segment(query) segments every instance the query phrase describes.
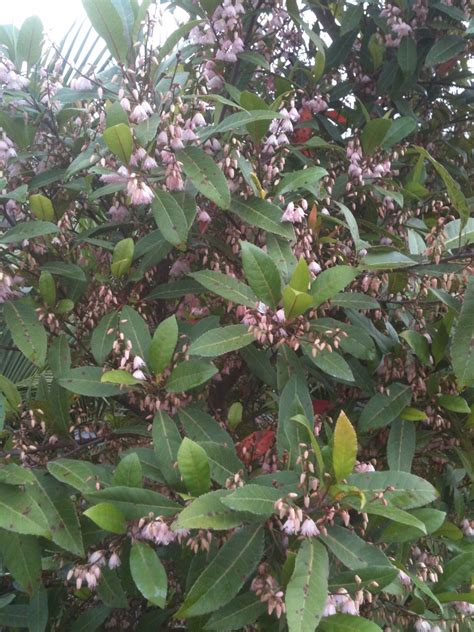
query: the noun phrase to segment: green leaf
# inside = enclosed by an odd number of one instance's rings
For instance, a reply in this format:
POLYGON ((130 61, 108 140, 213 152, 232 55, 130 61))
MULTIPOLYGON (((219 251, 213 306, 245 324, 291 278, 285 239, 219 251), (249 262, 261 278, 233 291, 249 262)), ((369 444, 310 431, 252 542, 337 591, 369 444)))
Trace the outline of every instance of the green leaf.
POLYGON ((263 527, 260 525, 243 527, 232 535, 211 561, 190 589, 181 607, 175 616, 176 618, 191 617, 213 612, 230 602, 237 594, 247 579, 252 573, 260 561, 263 553, 264 537, 263 527))
POLYGON ((0 556, 4 564, 14 578, 20 585, 24 591, 31 595, 38 589, 41 583, 41 549, 38 538, 30 535, 22 535, 14 532, 0 529, 0 556))
POLYGON ((328 587, 331 593, 335 593, 340 588, 344 588, 350 592, 354 592, 361 589, 365 589, 373 593, 377 593, 391 583, 399 575, 399 570, 393 566, 387 565, 383 566, 371 565, 365 568, 358 568, 356 573, 353 571, 347 571, 331 574, 328 587))
POLYGON ((422 147, 414 145, 414 147, 418 153, 426 159, 430 161, 434 168, 445 184, 447 192, 452 204, 458 212, 461 219, 461 228, 465 226, 469 218, 470 214, 469 206, 467 201, 459 186, 444 166, 437 161, 422 147))
POLYGON ((415 119, 409 116, 403 116, 394 120, 390 129, 383 141, 382 145, 384 149, 388 149, 399 143, 417 129, 417 123, 415 119))
POLYGON ((182 163, 184 172, 189 178, 198 191, 221 208, 225 210, 230 209, 230 194, 226 178, 222 171, 217 165, 214 160, 201 149, 197 147, 188 147, 177 153, 177 160, 182 163))
POLYGON ((376 252, 370 253, 363 257, 360 265, 361 269, 366 269, 389 270, 396 268, 414 267, 417 263, 415 260, 408 257, 402 253, 393 251, 388 251, 386 252, 376 252))
POLYGON ((42 585, 30 598, 28 609, 28 626, 29 632, 45 632, 48 622, 48 596, 45 588, 42 585))
POLYGON ((3 309, 4 318, 12 336, 13 341, 20 351, 32 362, 38 366, 43 367, 46 361, 47 345, 47 336, 46 331, 43 326, 39 321, 35 310, 27 303, 22 301, 6 302, 3 309))
POLYGON ((83 282, 87 281, 86 275, 82 269, 77 265, 68 262, 56 261, 51 261, 53 262, 48 262, 42 265, 42 270, 49 272, 54 275, 59 276, 76 281, 83 282))
POLYGON ((51 309, 54 308, 57 299, 56 288, 53 276, 48 271, 42 271, 39 278, 38 283, 38 287, 40 295, 47 307, 51 309))
POLYGON ((380 536, 380 541, 387 543, 395 543, 414 541, 419 538, 421 534, 430 534, 438 530, 444 523, 446 516, 445 512, 430 508, 424 508, 413 510, 410 515, 421 521, 425 528, 420 532, 419 528, 405 524, 404 528, 400 530, 400 523, 394 522, 386 527, 380 536))
POLYGON ((130 570, 134 581, 141 594, 151 603, 161 608, 165 608, 167 595, 167 575, 162 563, 158 556, 151 546, 143 542, 137 541, 131 546, 130 557, 130 570))
POLYGON ((182 38, 185 38, 192 29, 202 23, 202 20, 191 20, 176 28, 175 28, 171 34, 157 50, 156 57, 159 62, 169 55, 182 38))
POLYGON ((130 42, 128 41, 122 20, 118 11, 114 5, 113 0, 83 0, 83 5, 85 10, 92 25, 96 31, 105 41, 110 52, 117 61, 126 63, 130 42))
POLYGON ((469 405, 466 400, 462 397, 453 395, 443 395, 438 398, 437 403, 442 407, 447 410, 461 414, 471 414, 471 409, 469 405))
MULTIPOLYGON (((283 118, 283 115, 273 110, 254 110, 251 112, 240 112, 226 116, 223 121, 216 125, 208 126, 199 132, 200 138, 203 142, 212 136, 229 131, 234 131, 240 128, 245 127, 255 122, 266 120, 270 121, 274 119, 279 119, 283 118)), ((177 160, 181 160, 179 156, 177 160)))
POLYGON ((344 614, 337 614, 324 618, 320 621, 318 628, 322 632, 382 632, 382 628, 381 628, 373 622, 359 616, 355 616, 344 614))
POLYGON ((254 308, 259 301, 249 286, 233 277, 223 273, 209 270, 203 270, 189 274, 194 279, 200 284, 215 294, 235 303, 239 305, 244 305, 248 307, 254 308))
POLYGON ((102 486, 109 484, 109 478, 108 471, 105 466, 97 465, 91 462, 65 458, 49 461, 47 465, 48 472, 59 481, 66 484, 83 493, 91 491, 95 491, 98 484, 102 486))
POLYGON ((308 266, 304 258, 300 256, 300 259, 292 274, 289 284, 291 288, 300 292, 307 292, 309 288, 311 281, 311 277, 308 266))
POLYGON ((276 195, 283 195, 287 193, 296 191, 299 189, 306 189, 312 193, 317 191, 317 186, 322 178, 328 175, 328 173, 324 168, 317 166, 313 167, 309 167, 305 169, 284 174, 282 179, 278 185, 276 191, 276 195))
MULTIPOLYGON (((270 109, 264 99, 258 95, 247 91, 245 91, 240 94, 240 105, 246 110, 251 112, 253 110, 265 111, 270 109)), ((259 144, 267 132, 269 127, 269 121, 266 120, 250 123, 246 127, 254 143, 259 144)))
POLYGON ((48 363, 54 376, 58 378, 68 372, 71 366, 71 354, 67 337, 64 333, 62 333, 54 339, 48 350, 48 363))
POLYGON ((114 249, 112 258, 111 271, 113 276, 119 278, 128 274, 133 260, 134 248, 134 244, 133 239, 129 238, 121 240, 117 243, 114 249))
POLYGON ((191 344, 188 354, 206 357, 215 357, 241 348, 249 344, 254 341, 253 335, 248 332, 248 327, 244 325, 231 325, 207 331, 191 344))
POLYGON ((247 484, 222 499, 222 503, 234 510, 247 512, 261 516, 269 517, 276 512, 274 506, 276 501, 282 497, 282 491, 273 488, 255 484, 247 484))
POLYGON ((173 515, 180 509, 179 505, 165 496, 151 490, 118 486, 116 487, 110 487, 98 491, 85 493, 84 495, 87 500, 92 503, 99 503, 104 502, 113 504, 124 516, 126 520, 138 520, 151 512, 157 516, 162 515, 173 515))
POLYGON ((333 438, 333 448, 332 459, 333 469, 335 474, 336 482, 340 482, 350 474, 355 466, 357 453, 357 437, 354 429, 348 418, 342 410, 336 422, 333 438))
POLYGON ((28 628, 28 605, 8 605, 0 610, 0 625, 4 626, 7 628, 28 628))
POLYGON ((311 288, 311 293, 314 298, 314 307, 317 307, 334 296, 354 280, 359 273, 357 269, 349 266, 338 265, 321 272, 313 282, 311 288))
POLYGON ((384 118, 372 119, 365 125, 361 135, 361 142, 364 153, 371 156, 382 144, 392 125, 392 121, 384 118))
POLYGON ((85 511, 83 513, 103 530, 118 534, 122 534, 126 532, 125 519, 122 513, 113 505, 109 503, 98 503, 100 504, 94 505, 85 511))
POLYGON ((248 242, 241 241, 241 245, 243 269, 252 289, 260 300, 271 307, 276 308, 281 297, 281 279, 277 268, 271 257, 258 247, 248 242))
POLYGON ((156 286, 152 292, 147 296, 145 300, 157 300, 178 299, 182 299, 187 294, 198 294, 203 292, 201 285, 195 281, 190 279, 186 279, 179 281, 166 283, 156 286))
POLYGON ((407 330, 400 333, 400 337, 404 339, 408 344, 415 354, 420 360, 424 364, 430 364, 430 354, 429 345, 427 339, 423 335, 416 331, 412 330, 407 330))
POLYGON ((377 566, 391 566, 390 562, 383 552, 374 545, 363 540, 353 532, 340 526, 335 525, 328 528, 326 536, 320 538, 333 554, 338 559, 350 570, 355 570, 377 566))
POLYGON ((133 148, 133 142, 131 129, 126 123, 120 123, 104 129, 103 137, 106 144, 112 153, 116 156, 126 165, 129 163, 133 148))
POLYGON ((135 357, 137 356, 145 360, 147 358, 148 352, 151 342, 151 337, 147 323, 139 313, 127 305, 121 311, 119 325, 120 331, 124 336, 126 341, 130 341, 132 346, 132 352, 135 357))
POLYGON ((350 382, 354 382, 354 376, 350 367, 346 361, 338 352, 334 351, 331 352, 326 349, 317 353, 315 357, 312 356, 310 350, 306 346, 305 350, 308 354, 312 362, 323 372, 333 377, 337 380, 341 380, 350 382))
POLYGON ((397 52, 397 60, 400 68, 405 76, 411 75, 415 72, 418 60, 417 55, 417 47, 416 40, 410 37, 403 37, 400 42, 397 52))
POLYGON ((167 392, 184 392, 195 388, 203 384, 213 377, 219 371, 212 363, 208 363, 200 360, 190 360, 178 364, 171 374, 166 385, 167 392))
POLYGON ((291 320, 303 314, 312 306, 314 301, 312 296, 305 292, 298 291, 287 285, 283 290, 283 302, 285 318, 291 320))
POLYGON ((277 266, 284 281, 287 281, 290 277, 297 263, 296 257, 293 253, 291 246, 288 240, 270 233, 266 235, 266 240, 267 252, 277 266))
POLYGON ((21 27, 16 45, 17 58, 20 70, 22 62, 26 62, 28 69, 29 69, 40 61, 42 51, 44 26, 38 16, 31 16, 24 21, 21 27))
POLYGON ((180 409, 178 413, 180 422, 184 429, 186 435, 195 441, 205 441, 218 443, 222 446, 232 446, 233 442, 231 437, 223 427, 208 414, 194 404, 180 409))
POLYGON ((223 486, 225 486, 227 479, 232 478, 238 473, 242 475, 244 468, 242 463, 238 458, 233 447, 225 447, 214 441, 200 441, 199 445, 205 449, 211 468, 211 479, 223 486))
POLYGON ((97 326, 92 333, 91 342, 91 351, 94 358, 98 365, 103 365, 108 356, 112 351, 114 342, 117 336, 117 330, 119 315, 117 310, 114 310, 104 315, 97 326))
POLYGON ((290 223, 281 221, 282 213, 280 208, 264 199, 256 198, 250 198, 246 200, 238 198, 233 198, 231 204, 231 211, 237 215, 244 221, 251 226, 256 226, 270 233, 278 235, 288 240, 294 240, 294 231, 293 227, 290 223))
MULTIPOLYGON (((355 486, 363 492, 368 499, 378 493, 383 493, 385 499, 390 506, 407 510, 431 503, 438 497, 438 493, 434 487, 427 481, 417 476, 406 472, 394 471, 375 471, 377 472, 354 473, 348 479, 348 483, 355 486), (387 488, 393 488, 388 491, 387 488)), ((363 511, 367 510, 366 506, 363 511)))
POLYGON ((474 336, 474 277, 470 276, 464 296, 464 300, 451 343, 451 353, 453 368, 460 387, 469 386, 474 386, 474 346, 471 344, 474 336))
POLYGON ((472 570, 474 566, 474 551, 467 551, 452 558, 444 564, 444 571, 438 582, 436 589, 438 590, 455 589, 470 581, 472 574, 472 570))
POLYGON ((153 436, 154 449, 157 460, 158 466, 169 485, 175 486, 180 482, 179 474, 175 466, 178 458, 178 451, 182 441, 181 436, 175 423, 168 414, 162 411, 158 411, 155 415, 153 422, 152 436, 153 436))
POLYGON ((391 426, 387 446, 387 457, 389 468, 392 470, 410 472, 416 447, 416 430, 414 424, 409 421, 404 421, 400 419, 396 419, 391 426))
POLYGON ((176 317, 173 315, 161 322, 155 331, 149 350, 148 357, 148 365, 157 377, 168 367, 172 360, 178 339, 178 326, 176 317))
POLYGON ((42 220, 48 222, 54 222, 55 216, 55 212, 51 200, 47 197, 41 194, 35 194, 29 196, 29 202, 30 208, 33 214, 38 220, 42 220))
POLYGON ((188 438, 184 438, 178 450, 177 457, 179 469, 189 493, 196 497, 204 494, 209 491, 211 482, 209 461, 205 450, 195 442, 188 438))
POLYGON ((35 470, 36 485, 29 488, 31 497, 44 516, 44 520, 48 523, 51 533, 50 537, 54 543, 76 555, 83 556, 84 550, 81 531, 75 506, 71 499, 67 489, 46 472, 35 470))
POLYGON ((101 382, 105 383, 120 384, 132 386, 131 385, 143 384, 143 380, 140 380, 136 378, 130 373, 127 370, 120 369, 116 370, 107 371, 101 375, 101 382))
POLYGON ((134 487, 141 488, 143 484, 143 472, 139 456, 135 453, 131 453, 126 455, 120 462, 115 471, 113 478, 113 484, 119 486, 134 487))
POLYGON ((253 374, 266 384, 275 389, 277 386, 276 372, 270 360, 270 355, 268 352, 258 349, 256 345, 250 345, 241 350, 240 354, 247 366, 253 374))
POLYGON ((23 485, 37 482, 31 470, 26 469, 23 467, 14 463, 0 464, 0 482, 10 485, 23 485))
POLYGON ((397 383, 393 383, 388 388, 388 395, 383 395, 378 393, 371 398, 364 408, 359 419, 358 427, 362 432, 386 426, 399 416, 400 414, 411 402, 412 394, 410 386, 397 383))
POLYGON ((101 605, 87 609, 75 619, 70 628, 70 632, 96 632, 112 612, 112 608, 102 605, 101 605))
POLYGON ((324 546, 313 539, 304 539, 298 551, 295 562, 295 568, 287 587, 285 597, 286 612, 289 632, 314 632, 319 622, 325 607, 328 594, 328 586, 329 564, 327 552, 324 546))
POLYGON ((236 597, 228 604, 214 613, 212 615, 205 625, 204 630, 211 630, 219 632, 235 630, 239 630, 246 626, 253 624, 267 609, 266 605, 252 592, 247 592, 236 597))
POLYGON ((240 513, 224 505, 221 500, 230 494, 230 490, 221 489, 200 496, 182 510, 173 526, 176 528, 195 529, 204 529, 225 530, 234 528, 240 525, 250 515, 240 513))
POLYGON ((435 42, 435 43, 428 52, 426 56, 425 63, 426 66, 434 66, 446 62, 460 54, 465 49, 465 40, 461 37, 453 35, 448 35, 444 37, 435 42))
POLYGON ((152 210, 155 221, 164 238, 172 245, 177 246, 186 241, 188 234, 189 228, 187 219, 183 209, 171 194, 157 188, 155 191, 155 197, 152 203, 152 210))
POLYGON ((101 368, 90 366, 85 366, 71 369, 66 373, 65 377, 59 379, 58 382, 63 388, 76 394, 92 397, 108 397, 124 393, 120 385, 113 384, 109 384, 101 382, 102 372, 101 368))
POLYGON ((100 600, 106 605, 113 608, 119 608, 123 609, 128 607, 128 601, 120 579, 116 571, 111 570, 106 566, 101 568, 101 574, 97 588, 97 594, 100 600))

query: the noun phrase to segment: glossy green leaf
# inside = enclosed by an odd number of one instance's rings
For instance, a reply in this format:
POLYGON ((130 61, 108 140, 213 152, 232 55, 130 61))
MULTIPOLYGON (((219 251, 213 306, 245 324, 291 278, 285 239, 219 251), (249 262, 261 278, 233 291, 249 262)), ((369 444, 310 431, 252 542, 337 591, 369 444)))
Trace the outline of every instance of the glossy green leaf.
POLYGON ((130 127, 124 123, 120 123, 104 129, 103 137, 106 144, 110 151, 122 161, 125 165, 129 163, 133 148, 133 141, 130 127))
POLYGON ((225 210, 230 208, 230 194, 226 178, 224 174, 217 165, 214 160, 200 148, 191 146, 178 152, 177 157, 178 161, 182 163, 184 172, 189 178, 199 192, 213 202, 219 207, 225 210))
POLYGON ((200 496, 194 500, 182 510, 174 524, 175 528, 192 529, 204 529, 225 530, 238 527, 249 515, 238 512, 223 504, 221 500, 230 494, 230 490, 221 489, 200 496))
POLYGON ((357 438, 356 433, 350 421, 342 410, 335 425, 333 440, 333 444, 332 463, 335 476, 336 482, 340 482, 350 474, 355 466, 357 453, 357 438))
POLYGON ((328 586, 329 564, 327 552, 322 544, 313 539, 306 539, 302 542, 296 557, 294 571, 286 590, 285 599, 286 610, 289 632, 314 632, 319 622, 325 607, 328 594, 328 586))
POLYGON ((460 54, 464 50, 465 44, 465 40, 461 37, 453 35, 447 35, 434 43, 433 45, 426 55, 425 64, 427 66, 434 66, 445 62, 460 54))
POLYGON ((42 52, 44 27, 38 16, 31 16, 24 21, 19 32, 16 47, 17 57, 21 68, 21 62, 26 62, 28 69, 29 69, 40 61, 42 52))
POLYGON ((313 357, 309 350, 309 353, 311 360, 322 372, 333 377, 337 380, 341 380, 351 382, 355 380, 351 369, 349 365, 343 357, 338 352, 334 351, 331 352, 326 349, 322 351, 320 351, 313 357))
POLYGON ((119 11, 112 0, 83 0, 83 5, 86 12, 92 25, 96 31, 105 41, 109 50, 116 60, 120 62, 126 62, 130 43, 127 39, 123 23, 119 11))
POLYGON ((472 340, 474 335, 474 277, 471 276, 464 296, 464 300, 451 343, 451 354, 454 371, 460 387, 474 385, 474 348, 472 344, 472 340))
POLYGON ((404 75, 410 75, 414 73, 417 65, 417 47, 416 40, 410 37, 406 36, 401 39, 397 52, 397 60, 400 68, 404 75))
POLYGON ((166 384, 166 390, 169 392, 182 392, 191 390, 203 384, 213 377, 219 371, 213 364, 199 360, 190 360, 178 364, 173 370, 166 384))
POLYGON ((47 346, 47 336, 46 331, 38 319, 37 315, 33 307, 26 302, 22 301, 11 301, 4 304, 3 312, 4 317, 15 344, 26 357, 32 362, 38 366, 43 366, 46 360, 47 346))
POLYGON ((112 504, 108 503, 99 503, 92 506, 83 513, 103 530, 118 534, 122 534, 126 531, 124 515, 112 504))
POLYGON ((392 470, 410 472, 416 447, 416 432, 415 425, 410 421, 404 421, 400 419, 396 419, 391 426, 387 446, 387 457, 389 468, 392 470))
POLYGON ((260 561, 263 553, 264 535, 262 525, 251 525, 243 528, 234 533, 219 551, 193 585, 187 594, 181 607, 176 614, 176 618, 189 617, 213 612, 230 602, 237 594, 247 579, 252 573, 260 561))
POLYGON ((209 461, 206 452, 200 445, 188 438, 184 438, 179 448, 177 455, 178 467, 189 493, 196 497, 208 492, 211 484, 210 467, 209 461))
POLYGON ((123 514, 126 520, 138 520, 151 512, 157 516, 162 515, 173 515, 181 508, 178 504, 165 496, 149 489, 143 489, 118 486, 116 487, 110 487, 98 491, 85 493, 84 495, 87 500, 92 503, 111 503, 123 514))
POLYGON ((29 595, 33 594, 39 587, 41 582, 41 550, 39 538, 29 535, 22 535, 10 530, 9 532, 2 529, 0 531, 0 555, 4 564, 15 580, 29 595))
POLYGON ((190 276, 207 289, 221 297, 240 305, 244 305, 249 307, 254 308, 258 301, 257 298, 249 286, 229 275, 210 270, 202 270, 202 271, 191 273, 190 276))
POLYGON ((375 566, 390 566, 390 562, 383 552, 373 544, 366 542, 353 532, 340 526, 335 525, 328 528, 327 535, 321 537, 322 540, 332 553, 348 568, 355 571, 359 569, 368 568, 375 566))
POLYGON ((63 458, 65 459, 56 459, 49 462, 47 466, 48 472, 59 481, 68 485, 81 492, 95 491, 100 484, 101 487, 108 486, 110 477, 105 466, 99 465, 85 461, 63 458))
POLYGON ((156 189, 155 193, 155 197, 152 203, 152 210, 155 221, 164 238, 172 245, 177 246, 186 241, 189 229, 187 219, 183 209, 172 195, 160 189, 156 189))
POLYGON ((54 275, 75 281, 84 282, 87 280, 86 276, 82 268, 75 264, 69 262, 55 261, 51 261, 42 265, 42 270, 49 272, 54 275))
POLYGON ((415 475, 399 471, 374 471, 376 472, 355 473, 348 477, 348 483, 357 487, 369 498, 375 494, 380 492, 384 494, 384 499, 392 506, 407 510, 431 503, 437 498, 438 493, 431 483, 415 475))
POLYGON ((389 119, 383 118, 370 120, 365 126, 361 135, 361 142, 364 153, 370 155, 374 153, 376 149, 381 146, 391 127, 392 123, 389 119))
POLYGON ((186 435, 195 441, 202 441, 215 442, 222 445, 232 446, 233 442, 231 437, 225 429, 214 419, 200 408, 194 405, 181 408, 178 414, 180 423, 184 429, 186 435))
POLYGON ((157 459, 158 467, 169 484, 175 486, 179 481, 179 473, 176 468, 178 453, 182 440, 179 432, 175 423, 171 417, 162 411, 158 411, 154 416, 152 434, 155 454, 157 459))
POLYGON ((122 240, 117 243, 114 249, 112 258, 111 271, 113 276, 118 278, 126 275, 129 271, 132 263, 134 250, 134 243, 132 238, 128 238, 122 240))
POLYGON ((289 240, 294 239, 294 230, 291 224, 287 222, 282 222, 281 218, 284 213, 280 208, 266 200, 254 197, 244 200, 240 198, 233 198, 229 209, 245 222, 251 226, 256 226, 271 233, 285 238, 289 240))
POLYGON ((359 616, 356 616, 344 614, 336 614, 322 619, 318 627, 323 632, 382 632, 382 628, 373 622, 359 616))
POLYGON ((33 214, 38 220, 42 220, 48 222, 54 222, 55 216, 55 212, 51 200, 47 197, 41 194, 35 194, 29 196, 29 202, 30 208, 33 214))
POLYGON ((238 458, 233 447, 225 447, 221 444, 214 441, 200 441, 199 443, 206 452, 209 462, 211 470, 211 478, 224 487, 227 480, 232 479, 238 473, 242 476, 244 469, 242 462, 238 458))
POLYGON ((383 427, 389 424, 410 404, 412 396, 411 389, 409 386, 397 383, 394 383, 389 386, 387 395, 377 394, 371 398, 364 408, 359 419, 358 427, 361 431, 365 432, 371 429, 383 427))
POLYGON ((235 630, 239 630, 245 626, 253 624, 267 609, 264 603, 252 592, 246 592, 234 598, 230 603, 213 613, 205 625, 205 630, 211 630, 219 632, 235 630))
POLYGON ((106 397, 118 395, 124 392, 120 385, 103 383, 101 380, 103 374, 101 368, 90 366, 75 368, 69 370, 64 377, 58 380, 59 385, 67 390, 79 395, 94 397, 106 397))
POLYGON ((306 189, 312 192, 316 190, 321 179, 329 174, 327 172, 323 167, 315 166, 283 175, 281 181, 277 187, 276 192, 277 195, 281 195, 301 189, 306 189))
POLYGON ((141 315, 134 309, 129 306, 125 306, 120 313, 119 327, 121 332, 124 336, 126 341, 130 341, 133 355, 139 357, 144 360, 146 359, 151 342, 151 337, 147 323, 141 315))
POLYGON ((243 511, 262 516, 269 517, 276 512, 274 505, 282 496, 281 491, 273 488, 255 484, 247 484, 242 487, 237 489, 228 496, 224 497, 221 502, 225 505, 237 511, 243 511))
POLYGON ((117 331, 119 315, 117 310, 114 310, 104 315, 92 333, 91 342, 91 350, 94 358, 98 365, 103 365, 108 356, 111 352, 113 348, 113 344, 117 336, 117 331))
POLYGON ((248 332, 248 327, 244 325, 230 325, 216 329, 213 329, 204 333, 190 345, 189 354, 204 357, 214 357, 222 355, 229 352, 237 350, 253 342, 254 336, 248 332))
POLYGON ((130 453, 122 458, 114 473, 113 480, 113 484, 117 486, 136 487, 141 488, 143 484, 143 473, 139 457, 136 453, 130 453))
POLYGON ((159 376, 169 365, 173 357, 178 340, 178 324, 175 316, 173 315, 161 322, 155 331, 149 350, 148 357, 148 364, 156 376, 159 376))
POLYGON ((112 608, 103 605, 99 605, 88 609, 78 616, 78 617, 72 624, 70 628, 70 632, 96 632, 112 612, 112 608))
POLYGON ((277 268, 271 257, 258 247, 248 242, 241 242, 242 258, 242 263, 246 277, 252 289, 258 298, 266 304, 273 308, 276 307, 281 297, 281 282, 279 273, 277 268))
POLYGON ((358 270, 349 266, 338 265, 321 272, 313 282, 311 288, 311 293, 314 298, 314 306, 317 307, 329 299, 333 298, 336 295, 354 280, 358 273, 358 270))
POLYGON ((165 607, 166 603, 168 583, 165 569, 159 557, 150 545, 140 541, 136 541, 131 547, 130 556, 130 570, 134 581, 141 594, 151 603, 161 608, 165 607))

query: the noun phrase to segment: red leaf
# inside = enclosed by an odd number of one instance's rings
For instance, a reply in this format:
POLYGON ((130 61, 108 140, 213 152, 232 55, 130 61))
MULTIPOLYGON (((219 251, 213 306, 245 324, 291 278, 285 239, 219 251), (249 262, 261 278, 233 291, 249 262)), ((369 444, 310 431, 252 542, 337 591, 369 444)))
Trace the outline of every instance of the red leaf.
POLYGON ((323 414, 333 408, 333 404, 330 400, 326 400, 314 399, 313 401, 312 399, 313 410, 314 414, 323 414))

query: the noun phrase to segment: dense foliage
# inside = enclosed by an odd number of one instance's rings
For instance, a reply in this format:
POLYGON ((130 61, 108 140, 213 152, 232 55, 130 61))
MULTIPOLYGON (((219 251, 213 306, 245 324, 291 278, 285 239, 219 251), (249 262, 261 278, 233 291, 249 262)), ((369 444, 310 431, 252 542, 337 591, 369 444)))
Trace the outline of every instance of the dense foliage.
POLYGON ((474 29, 465 0, 409 0, 383 4, 279 0, 181 0, 163 10, 147 0, 82 0, 97 38, 74 27, 59 46, 44 39, 41 21, 30 17, 20 28, 0 26, 1 223, 0 234, 0 628, 43 630, 247 630, 303 632, 468 630, 473 608, 472 433, 474 426, 474 311, 472 187, 472 85, 468 69, 474 29))

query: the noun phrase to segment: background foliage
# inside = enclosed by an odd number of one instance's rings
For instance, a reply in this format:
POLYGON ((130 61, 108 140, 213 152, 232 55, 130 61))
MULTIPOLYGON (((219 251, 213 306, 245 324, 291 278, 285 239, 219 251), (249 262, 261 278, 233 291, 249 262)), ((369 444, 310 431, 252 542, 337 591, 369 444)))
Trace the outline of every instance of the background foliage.
POLYGON ((0 26, 1 305, 0 414, 0 626, 31 631, 121 629, 345 631, 468 629, 473 606, 472 479, 474 281, 472 277, 472 86, 469 69, 473 27, 466 2, 419 0, 391 4, 264 0, 177 0, 166 10, 185 9, 189 18, 166 37, 170 22, 150 0, 82 0, 97 38, 90 46, 89 27, 73 27, 59 45, 44 40, 42 23, 32 16, 20 28, 0 26))

